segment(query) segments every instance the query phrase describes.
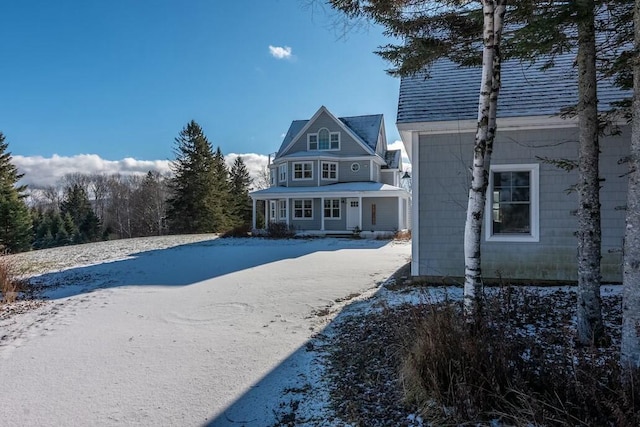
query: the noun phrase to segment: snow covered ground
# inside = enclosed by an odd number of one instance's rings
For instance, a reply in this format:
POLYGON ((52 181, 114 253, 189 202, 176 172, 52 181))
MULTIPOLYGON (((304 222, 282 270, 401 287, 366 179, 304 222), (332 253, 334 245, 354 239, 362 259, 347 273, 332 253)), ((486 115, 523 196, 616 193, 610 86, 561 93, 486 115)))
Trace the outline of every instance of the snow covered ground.
POLYGON ((14 259, 40 283, 51 287, 46 292, 51 301, 43 306, 17 315, 0 317, 0 424, 5 425, 159 425, 270 426, 286 411, 287 393, 314 389, 297 413, 306 412, 311 425, 320 425, 325 416, 322 388, 316 387, 323 371, 314 355, 311 338, 325 328, 330 320, 354 295, 373 295, 382 281, 407 262, 411 253, 409 242, 336 239, 289 240, 219 239, 203 235, 115 241, 22 254, 14 259))

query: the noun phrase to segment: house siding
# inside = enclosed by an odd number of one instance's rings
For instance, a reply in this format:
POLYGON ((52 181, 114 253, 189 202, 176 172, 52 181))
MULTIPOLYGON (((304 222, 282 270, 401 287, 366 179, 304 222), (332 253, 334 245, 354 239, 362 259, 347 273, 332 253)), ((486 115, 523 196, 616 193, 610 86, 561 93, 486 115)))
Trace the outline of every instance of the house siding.
MULTIPOLYGON (((299 139, 283 154, 288 154, 307 151, 307 133, 316 133, 322 128, 326 128, 331 132, 340 132, 340 151, 329 151, 332 153, 339 153, 343 155, 370 155, 371 153, 367 151, 338 124, 327 113, 323 112, 318 117, 310 126, 305 133, 301 135, 299 139)), ((322 151, 318 151, 318 153, 322 153, 322 151)))
POLYGON ((308 200, 308 198, 304 199, 299 199, 290 199, 289 211, 290 221, 290 225, 297 230, 319 230, 321 226, 321 218, 320 203, 320 199, 313 199, 313 219, 294 219, 294 200, 308 200))
POLYGON ((370 181, 370 176, 369 161, 341 161, 339 164, 339 182, 355 182, 370 181), (358 172, 353 172, 351 169, 351 165, 354 163, 358 163, 360 166, 358 172))
POLYGON ((374 198, 362 198, 362 231, 383 231, 398 230, 398 199, 389 197, 378 197, 374 198), (376 204, 376 219, 375 224, 372 224, 372 205, 376 204))
MULTIPOLYGON (((486 242, 483 230, 482 249, 483 276, 488 279, 499 278, 576 281, 576 269, 577 240, 574 234, 577 228, 577 195, 573 192, 567 195, 567 190, 577 182, 577 171, 567 172, 537 159, 539 157, 577 159, 577 128, 565 128, 530 131, 498 131, 491 165, 539 163, 539 212, 540 242, 486 242)), ((420 219, 419 240, 420 259, 418 263, 419 276, 464 276, 463 239, 469 180, 467 171, 471 161, 473 133, 439 135, 424 135, 419 138, 419 176, 420 195, 418 208, 420 219)), ((625 211, 619 207, 626 205, 626 178, 622 177, 628 166, 618 164, 618 160, 628 154, 629 128, 624 126, 621 136, 601 138, 600 174, 604 179, 601 193, 602 215, 602 275, 604 281, 621 281, 621 250, 625 211)))
POLYGON ((383 170, 380 175, 381 179, 380 178, 380 182, 391 185, 396 185, 394 181, 395 174, 398 173, 394 170, 395 171, 385 171, 383 170))

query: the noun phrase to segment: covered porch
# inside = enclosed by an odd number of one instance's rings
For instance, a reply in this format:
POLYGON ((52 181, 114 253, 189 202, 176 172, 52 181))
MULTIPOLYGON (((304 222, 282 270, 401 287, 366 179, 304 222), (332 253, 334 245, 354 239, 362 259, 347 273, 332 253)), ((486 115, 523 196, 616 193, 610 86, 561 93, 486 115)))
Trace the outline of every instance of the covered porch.
POLYGON ((253 229, 257 228, 258 209, 262 210, 265 220, 265 227, 272 222, 284 223, 298 234, 321 235, 362 233, 364 235, 382 235, 408 229, 409 195, 404 189, 380 183, 368 182, 344 183, 318 187, 273 187, 251 193, 253 204, 253 229))

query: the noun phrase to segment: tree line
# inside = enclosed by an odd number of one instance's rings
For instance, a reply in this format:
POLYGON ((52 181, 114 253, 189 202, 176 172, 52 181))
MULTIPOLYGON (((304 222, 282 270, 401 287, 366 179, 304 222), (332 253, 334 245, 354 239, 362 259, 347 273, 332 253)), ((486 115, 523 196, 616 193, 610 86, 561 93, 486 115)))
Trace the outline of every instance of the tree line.
POLYGON ((46 188, 29 190, 26 185, 17 185, 23 176, 11 162, 12 158, 4 135, 0 131, 0 249, 12 253, 29 250, 115 239, 182 233, 217 233, 237 229, 249 230, 251 222, 252 208, 249 192, 252 182, 247 168, 242 158, 238 157, 229 169, 219 146, 215 151, 200 126, 194 120, 186 125, 175 139, 174 154, 171 173, 164 175, 156 171, 150 171, 144 176, 136 175, 126 176, 118 174, 75 173, 65 175, 59 182, 46 188))

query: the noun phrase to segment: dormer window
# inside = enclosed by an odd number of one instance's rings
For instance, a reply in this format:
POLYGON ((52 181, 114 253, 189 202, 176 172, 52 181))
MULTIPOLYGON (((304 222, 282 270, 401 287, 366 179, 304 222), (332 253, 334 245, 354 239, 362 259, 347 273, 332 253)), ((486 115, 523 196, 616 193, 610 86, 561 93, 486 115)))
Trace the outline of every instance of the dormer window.
POLYGON ((311 151, 321 150, 323 151, 336 150, 340 150, 340 132, 329 132, 329 130, 325 128, 321 128, 317 133, 312 133, 308 134, 308 150, 311 151))

